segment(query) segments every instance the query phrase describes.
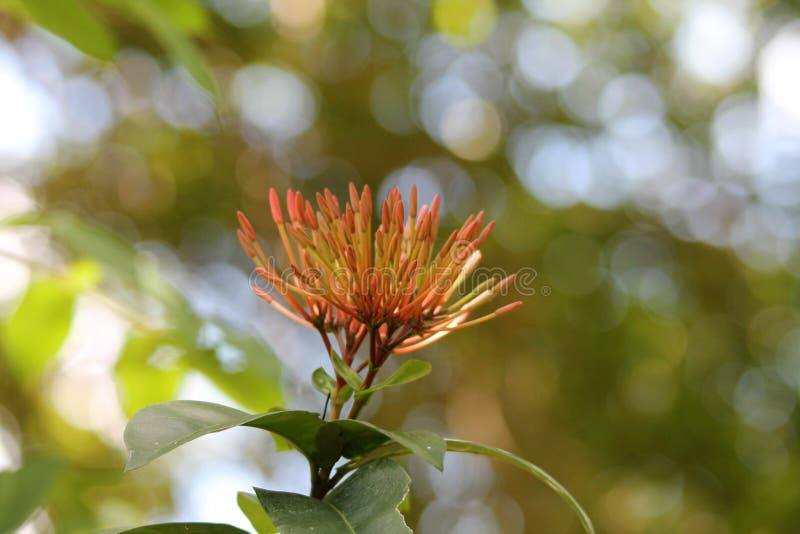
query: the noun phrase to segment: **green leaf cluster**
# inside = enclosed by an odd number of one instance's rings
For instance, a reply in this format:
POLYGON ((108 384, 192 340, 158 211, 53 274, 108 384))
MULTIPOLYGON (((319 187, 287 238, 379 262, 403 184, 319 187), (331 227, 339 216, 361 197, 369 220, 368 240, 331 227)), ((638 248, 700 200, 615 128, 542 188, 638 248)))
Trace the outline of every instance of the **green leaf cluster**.
POLYGON ((341 457, 352 459, 362 456, 388 443, 394 443, 411 453, 418 455, 439 469, 443 469, 444 441, 430 431, 388 431, 366 422, 354 420, 322 421, 317 413, 302 411, 277 411, 253 415, 222 405, 198 401, 172 401, 149 406, 139 411, 129 422, 124 436, 130 455, 126 470, 136 469, 180 446, 201 436, 239 426, 246 426, 269 431, 282 437, 307 458, 312 467, 330 467, 341 457))
MULTIPOLYGON (((570 493, 542 469, 506 451, 466 441, 446 440, 429 431, 389 431, 359 420, 348 419, 325 422, 315 413, 303 411, 277 411, 253 415, 221 405, 197 401, 172 401, 149 406, 141 410, 132 418, 125 431, 125 441, 130 453, 127 469, 139 468, 183 444, 205 435, 239 426, 246 426, 269 431, 287 441, 307 458, 312 473, 312 487, 323 472, 326 477, 342 457, 351 461, 340 466, 333 480, 338 482, 345 475, 355 472, 338 486, 334 484, 318 498, 257 488, 256 495, 240 494, 237 502, 259 534, 277 532, 292 534, 312 531, 325 534, 364 533, 410 533, 398 508, 408 493, 409 478, 403 469, 388 458, 413 453, 441 470, 446 450, 485 455, 511 464, 542 480, 574 509, 587 532, 593 533, 591 521, 570 493)), ((179 528, 160 525, 152 528, 179 528)), ((158 530, 152 532, 171 532, 175 530, 158 530)))
POLYGON ((398 464, 390 460, 383 459, 368 464, 357 471, 341 485, 337 487, 321 501, 304 495, 256 489, 256 495, 279 532, 289 534, 312 532, 327 534, 403 534, 411 532, 398 508, 408 494, 410 478, 398 464))

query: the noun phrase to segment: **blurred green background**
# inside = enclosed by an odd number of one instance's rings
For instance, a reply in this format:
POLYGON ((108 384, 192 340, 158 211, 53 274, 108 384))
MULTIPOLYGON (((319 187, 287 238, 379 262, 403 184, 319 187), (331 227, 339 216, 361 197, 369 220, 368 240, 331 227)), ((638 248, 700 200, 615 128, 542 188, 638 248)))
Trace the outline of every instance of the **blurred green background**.
MULTIPOLYGON (((436 365, 427 380, 377 396, 368 417, 385 427, 425 428, 510 449, 549 470, 585 505, 601 533, 787 533, 800 531, 800 461, 796 407, 800 381, 800 313, 798 302, 800 219, 800 17, 797 1, 550 0, 1 0, 0 16, 0 470, 21 472, 0 474, 0 532, 29 513, 24 503, 42 503, 20 533, 81 532, 171 519, 247 523, 236 507, 235 492, 255 485, 298 492, 309 488, 303 460, 295 453, 278 454, 261 432, 245 429, 208 437, 141 470, 123 475, 122 431, 128 416, 143 405, 176 397, 218 401, 256 411, 279 405, 321 410, 323 399, 306 385, 311 371, 325 360, 316 333, 291 325, 248 292, 249 261, 234 238, 236 209, 247 212, 266 242, 278 249, 266 202, 268 187, 346 192, 346 182, 370 183, 377 196, 417 182, 424 200, 442 193, 446 227, 456 226, 470 212, 484 209, 498 224, 484 255, 486 265, 527 273, 525 307, 497 321, 457 333, 417 354, 436 365)), ((451 455, 443 475, 411 460, 413 500, 408 522, 422 533, 579 533, 571 511, 542 485, 522 474, 479 458, 451 455)))

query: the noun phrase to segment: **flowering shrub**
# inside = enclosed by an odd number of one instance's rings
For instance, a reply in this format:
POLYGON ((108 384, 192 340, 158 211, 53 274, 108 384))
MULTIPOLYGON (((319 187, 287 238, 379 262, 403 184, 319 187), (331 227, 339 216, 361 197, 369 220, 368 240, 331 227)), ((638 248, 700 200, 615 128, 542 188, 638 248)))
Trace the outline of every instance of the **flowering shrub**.
MULTIPOLYGON (((327 397, 323 413, 283 410, 253 415, 226 406, 196 401, 174 401, 148 406, 133 416, 124 434, 130 453, 127 469, 138 468, 173 449, 200 436, 238 426, 256 427, 280 436, 306 457, 310 466, 311 486, 310 496, 255 488, 255 494, 239 493, 238 503, 258 533, 411 533, 398 507, 408 492, 410 480, 404 469, 391 458, 414 453, 441 471, 446 451, 487 455, 519 467, 545 482, 575 510, 586 532, 594 532, 588 516, 562 486, 540 468, 507 452, 473 442, 445 439, 429 431, 388 431, 357 418, 375 391, 420 379, 431 371, 430 363, 407 358, 392 375, 376 383, 382 365, 394 354, 403 354, 419 349, 456 330, 486 321, 519 308, 519 300, 471 320, 475 310, 512 286, 515 276, 489 276, 464 293, 462 289, 482 259, 480 249, 495 223, 484 224, 484 213, 473 214, 435 250, 440 219, 438 195, 429 206, 418 207, 416 187, 412 189, 407 207, 396 187, 381 204, 377 230, 372 234, 373 204, 368 185, 360 192, 351 183, 349 202, 343 206, 328 190, 316 196, 317 211, 299 192, 287 191, 285 216, 275 189, 270 191, 270 207, 289 265, 279 271, 262 247, 248 218, 239 212, 239 241, 256 266, 251 285, 255 294, 287 317, 319 332, 333 370, 333 377, 320 367, 312 375, 312 385, 327 397)), ((174 523, 132 529, 124 532, 242 532, 226 524, 174 523)))

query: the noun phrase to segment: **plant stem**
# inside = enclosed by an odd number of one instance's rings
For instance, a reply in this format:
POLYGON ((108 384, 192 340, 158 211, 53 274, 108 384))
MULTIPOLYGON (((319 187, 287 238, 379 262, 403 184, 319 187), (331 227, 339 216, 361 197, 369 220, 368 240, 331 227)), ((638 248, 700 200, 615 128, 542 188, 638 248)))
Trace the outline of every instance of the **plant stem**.
POLYGON ((322 499, 333 485, 329 479, 331 469, 329 468, 322 469, 318 468, 314 468, 312 471, 312 484, 310 494, 311 497, 318 499, 322 499))
MULTIPOLYGON (((370 387, 379 369, 382 362, 379 361, 380 357, 378 346, 378 340, 379 334, 377 328, 374 327, 369 330, 370 342, 370 352, 368 360, 368 371, 361 385, 360 391, 367 389, 370 387)), ((368 397, 362 400, 355 398, 347 417, 349 419, 356 419, 364 406, 368 400, 368 397)))
MULTIPOLYGON (((368 400, 368 399, 355 399, 347 418, 350 419, 356 419, 368 400)), ((361 386, 360 390, 364 390, 369 388, 377 374, 378 368, 370 366, 367 374, 361 386)))
POLYGON ((340 418, 341 410, 341 406, 338 402, 337 398, 338 396, 339 389, 338 386, 331 399, 331 408, 329 416, 327 421, 334 421, 340 418))
MULTIPOLYGON (((340 415, 341 407, 338 403, 338 395, 340 390, 343 386, 344 382, 341 378, 337 377, 337 386, 330 398, 331 408, 330 414, 328 420, 331 421, 338 419, 340 415)), ((330 355, 333 349, 327 334, 323 326, 319 325, 318 324, 317 329, 320 334, 327 351, 328 356, 330 359, 330 355)))

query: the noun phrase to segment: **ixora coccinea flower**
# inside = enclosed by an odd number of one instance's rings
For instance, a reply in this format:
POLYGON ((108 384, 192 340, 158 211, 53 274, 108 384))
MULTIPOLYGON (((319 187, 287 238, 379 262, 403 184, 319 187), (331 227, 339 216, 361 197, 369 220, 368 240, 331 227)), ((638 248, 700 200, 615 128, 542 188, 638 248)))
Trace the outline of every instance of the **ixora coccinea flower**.
MULTIPOLYGON (((413 381, 430 371, 430 363, 407 358, 389 378, 373 385, 377 372, 391 354, 411 352, 461 328, 488 320, 518 308, 518 301, 472 319, 475 310, 509 288, 515 277, 488 276, 465 291, 469 278, 475 278, 482 245, 494 226, 481 213, 471 216, 437 248, 435 244, 439 226, 439 200, 436 196, 429 206, 417 206, 417 189, 413 188, 407 205, 396 188, 391 190, 374 217, 369 187, 360 192, 351 184, 349 202, 343 206, 329 191, 316 195, 316 209, 297 192, 287 191, 285 212, 274 189, 270 191, 270 208, 284 248, 287 264, 279 271, 262 248, 248 219, 239 212, 239 241, 255 264, 254 274, 260 283, 251 284, 256 295, 292 319, 320 332, 337 377, 331 377, 320 367, 312 376, 312 384, 331 399, 331 414, 279 409, 252 415, 227 406, 199 401, 179 400, 147 406, 135 414, 125 429, 125 442, 131 454, 126 469, 139 468, 179 446, 201 436, 239 426, 258 428, 279 436, 307 459, 312 480, 308 495, 254 488, 255 494, 239 493, 237 503, 259 533, 360 534, 364 533, 411 534, 398 507, 408 493, 410 477, 392 458, 412 453, 442 471, 446 453, 480 454, 516 466, 547 484, 573 509, 587 533, 594 534, 590 519, 567 490, 541 468, 508 452, 474 442, 448 439, 426 430, 387 430, 358 418, 361 409, 376 390, 413 381), (340 410, 352 396, 350 412, 343 418, 340 410), (364 359, 357 361, 360 346, 368 346, 364 359), (373 217, 378 225, 373 234, 373 217)), ((171 523, 120 531, 126 534, 242 534, 246 531, 227 525, 205 523, 171 523)))
MULTIPOLYGON (((369 186, 359 192, 352 182, 349 187, 349 201, 343 205, 328 189, 316 195, 316 208, 298 192, 288 190, 286 194, 286 218, 275 189, 270 189, 270 207, 289 265, 279 270, 258 242, 255 231, 245 215, 239 211, 238 239, 255 264, 255 273, 267 286, 276 289, 282 301, 260 284, 253 284, 255 294, 295 321, 319 331, 330 353, 330 334, 336 339, 343 364, 352 368, 359 347, 368 339, 369 357, 354 369, 357 374, 367 369, 361 388, 369 388, 378 370, 392 353, 407 353, 425 346, 453 331, 488 320, 518 308, 523 303, 516 301, 475 319, 469 319, 475 309, 502 293, 514 282, 515 275, 487 277, 464 294, 458 293, 481 261, 480 248, 494 227, 494 221, 484 224, 484 212, 469 216, 462 226, 452 232, 439 249, 435 248, 440 222, 438 194, 429 205, 418 207, 417 188, 412 186, 410 199, 405 203, 398 188, 392 189, 375 215, 377 228, 373 233, 373 206, 369 186)), ((345 377, 339 375, 332 414, 337 417, 338 393, 346 383, 345 377)), ((355 402, 356 414, 361 403, 355 402)))

